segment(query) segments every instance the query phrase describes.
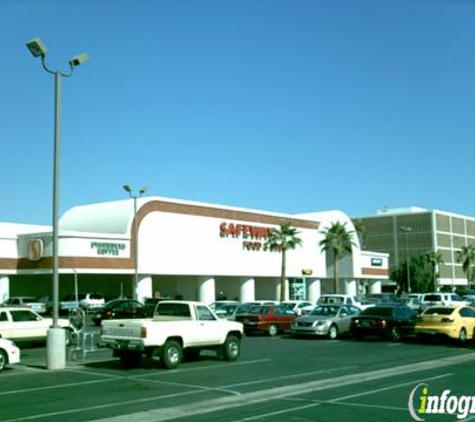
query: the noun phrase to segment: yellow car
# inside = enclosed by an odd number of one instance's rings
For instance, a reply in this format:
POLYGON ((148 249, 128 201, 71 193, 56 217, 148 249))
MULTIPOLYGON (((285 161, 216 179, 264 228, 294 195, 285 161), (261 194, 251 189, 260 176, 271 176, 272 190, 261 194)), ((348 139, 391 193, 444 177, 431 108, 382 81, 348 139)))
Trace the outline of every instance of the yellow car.
POLYGON ((463 343, 468 340, 474 339, 475 327, 475 308, 464 306, 444 306, 440 305, 427 308, 423 313, 418 316, 415 327, 415 333, 417 338, 432 337, 440 335, 456 339, 463 343))

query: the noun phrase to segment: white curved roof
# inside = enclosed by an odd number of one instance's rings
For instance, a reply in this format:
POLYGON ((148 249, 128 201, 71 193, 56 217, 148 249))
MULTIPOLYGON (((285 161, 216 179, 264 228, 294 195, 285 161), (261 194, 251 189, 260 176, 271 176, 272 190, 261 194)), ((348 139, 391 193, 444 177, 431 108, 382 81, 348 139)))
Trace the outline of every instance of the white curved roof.
POLYGON ((338 210, 332 210, 330 211, 316 212, 300 214, 294 215, 297 217, 319 221, 320 223, 320 230, 324 230, 330 227, 333 223, 338 222, 345 224, 347 231, 351 231, 355 232, 353 239, 359 250, 361 247, 358 237, 356 233, 355 227, 350 217, 343 212, 338 210))
MULTIPOLYGON (((108 202, 79 206, 74 207, 67 211, 60 219, 60 230, 65 231, 94 233, 115 234, 130 234, 130 226, 133 221, 134 211, 133 198, 124 200, 108 202)), ((159 197, 143 197, 137 199, 137 210, 146 203, 156 200, 181 204, 185 204, 201 206, 210 206, 220 209, 248 211, 252 211, 268 215, 272 215, 286 217, 292 217, 292 215, 246 209, 242 208, 203 203, 159 197)))
POLYGON ((63 231, 71 231, 95 233, 122 234, 127 233, 130 222, 133 217, 134 209, 132 198, 127 200, 115 201, 74 207, 67 211, 60 219, 60 229, 63 231))
MULTIPOLYGON (((78 206, 72 208, 65 213, 60 220, 60 230, 65 231, 94 233, 115 234, 130 234, 130 227, 133 221, 134 213, 134 200, 130 199, 78 206)), ((354 230, 354 226, 351 220, 345 213, 336 210, 332 211, 306 213, 289 215, 253 210, 260 213, 268 215, 284 216, 304 219, 321 222, 320 229, 326 228, 336 221, 346 223, 348 230, 354 230)), ((137 210, 146 203, 157 200, 185 204, 192 204, 202 206, 209 206, 209 204, 158 197, 144 197, 142 198, 137 198, 137 210)), ((224 206, 213 204, 216 208, 250 211, 252 210, 241 208, 224 206)))

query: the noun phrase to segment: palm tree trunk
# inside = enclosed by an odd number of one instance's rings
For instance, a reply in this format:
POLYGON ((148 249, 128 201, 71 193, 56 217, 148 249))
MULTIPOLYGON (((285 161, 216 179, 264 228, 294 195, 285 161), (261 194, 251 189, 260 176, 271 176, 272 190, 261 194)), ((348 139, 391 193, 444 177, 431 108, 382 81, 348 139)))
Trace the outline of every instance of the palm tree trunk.
POLYGON ((286 282, 286 254, 285 250, 282 250, 281 256, 282 258, 281 267, 281 271, 280 292, 280 301, 282 302, 286 300, 285 294, 286 282))
POLYGON ((334 293, 337 294, 339 293, 338 284, 339 273, 338 262, 338 253, 336 252, 334 252, 334 293))

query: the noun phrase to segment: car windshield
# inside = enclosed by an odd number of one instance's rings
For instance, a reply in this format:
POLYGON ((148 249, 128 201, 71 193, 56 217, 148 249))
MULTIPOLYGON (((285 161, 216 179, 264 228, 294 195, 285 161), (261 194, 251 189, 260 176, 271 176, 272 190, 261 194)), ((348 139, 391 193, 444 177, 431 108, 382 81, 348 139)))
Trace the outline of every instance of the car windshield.
POLYGON ((104 307, 107 308, 113 308, 121 304, 124 301, 121 299, 114 299, 116 300, 112 300, 106 303, 104 307))
POLYGON ((267 313, 269 309, 268 306, 262 306, 254 305, 256 306, 252 306, 248 309, 247 313, 252 314, 265 314, 267 313))
POLYGON ((452 314, 455 308, 439 307, 433 307, 428 309, 423 313, 426 315, 448 315, 452 314))
POLYGON ((374 306, 376 307, 371 307, 364 310, 360 315, 365 316, 377 316, 388 317, 393 315, 393 308, 391 307, 380 307, 374 306))
POLYGON ((310 314, 310 315, 321 316, 336 316, 340 308, 335 306, 317 306, 310 314))

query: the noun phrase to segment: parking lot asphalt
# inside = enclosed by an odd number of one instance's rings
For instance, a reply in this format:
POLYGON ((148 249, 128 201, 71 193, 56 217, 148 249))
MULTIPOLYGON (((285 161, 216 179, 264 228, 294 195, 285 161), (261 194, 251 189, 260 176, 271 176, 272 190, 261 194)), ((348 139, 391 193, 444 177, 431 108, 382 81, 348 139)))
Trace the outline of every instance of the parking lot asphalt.
MULTIPOLYGON (((0 421, 90 421, 119 422, 123 421, 230 422, 270 421, 275 422, 354 421, 360 419, 366 421, 411 421, 408 404, 411 391, 421 383, 427 384, 432 392, 442 392, 445 388, 458 395, 475 396, 475 349, 472 345, 462 348, 450 343, 418 344, 412 341, 395 343, 373 339, 361 342, 351 340, 293 339, 288 336, 273 337, 258 336, 245 338, 241 358, 235 362, 223 362, 209 352, 194 362, 184 362, 176 371, 157 368, 152 362, 146 362, 139 368, 124 370, 118 361, 102 350, 103 356, 92 354, 68 362, 67 369, 55 371, 44 370, 45 352, 43 347, 24 349, 22 364, 6 369, 0 376, 0 421)), ((427 414, 421 419, 426 421, 459 420, 456 415, 440 414, 427 414)), ((475 420, 474 412, 464 420, 475 420)))

